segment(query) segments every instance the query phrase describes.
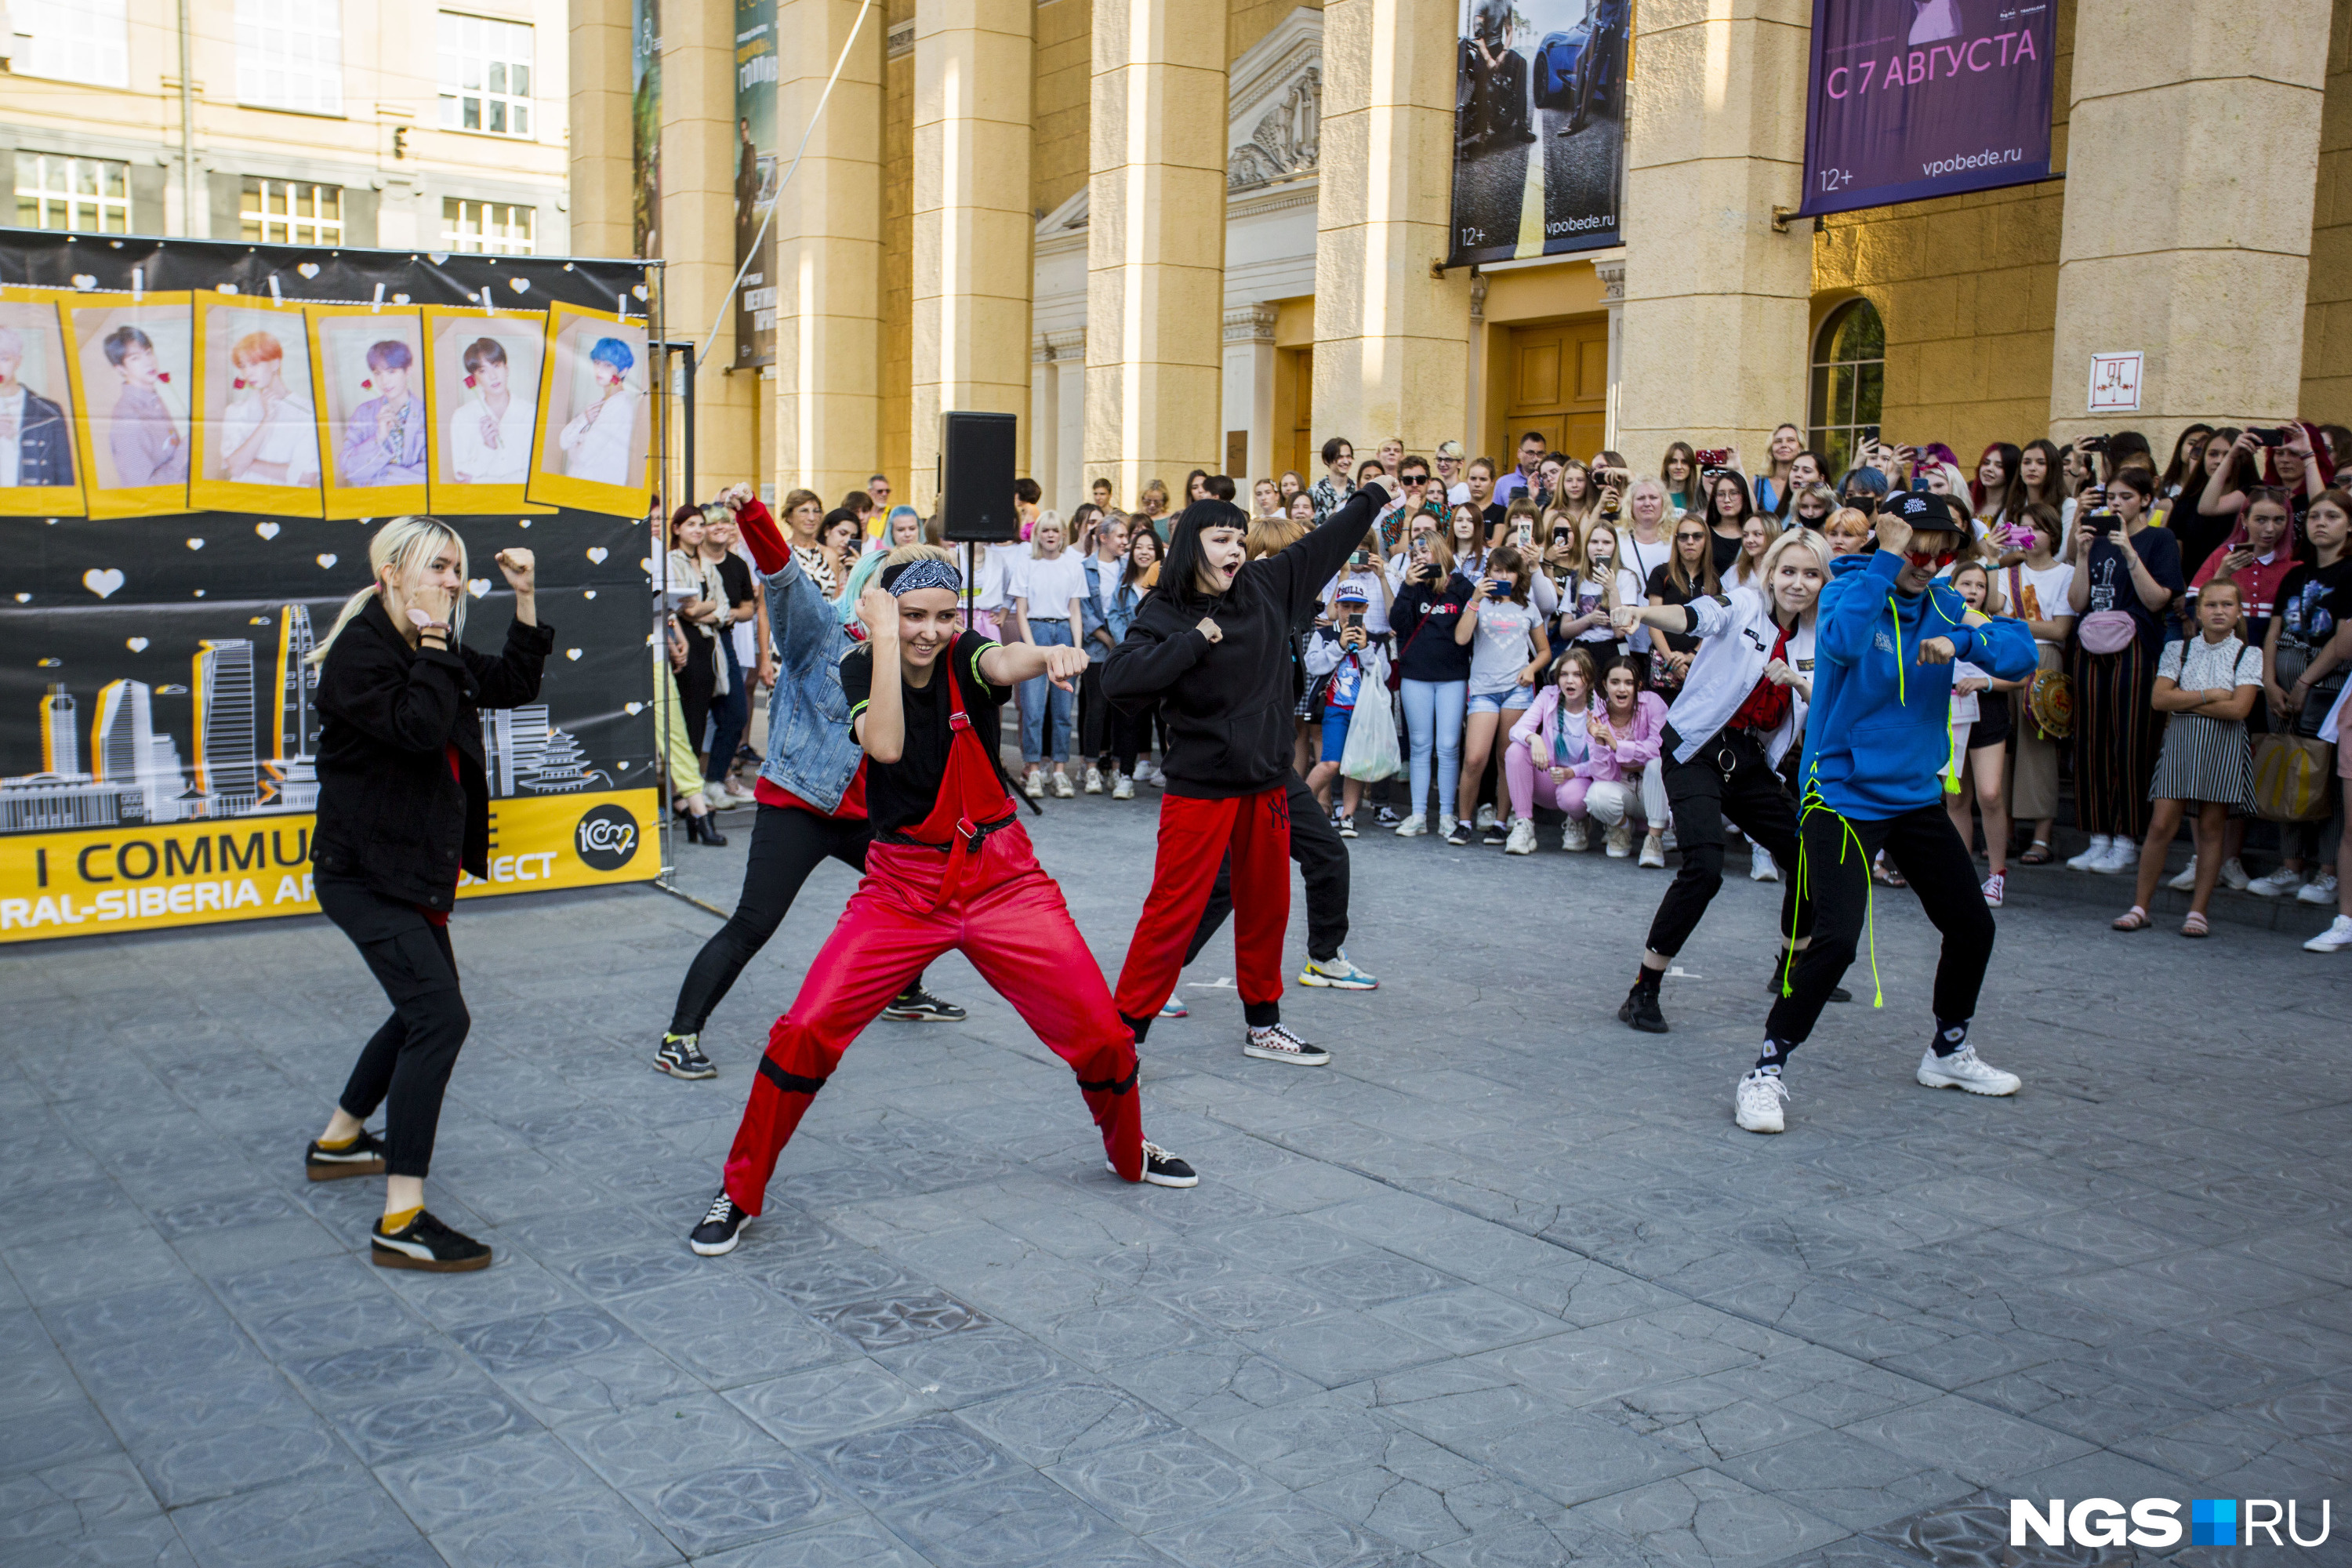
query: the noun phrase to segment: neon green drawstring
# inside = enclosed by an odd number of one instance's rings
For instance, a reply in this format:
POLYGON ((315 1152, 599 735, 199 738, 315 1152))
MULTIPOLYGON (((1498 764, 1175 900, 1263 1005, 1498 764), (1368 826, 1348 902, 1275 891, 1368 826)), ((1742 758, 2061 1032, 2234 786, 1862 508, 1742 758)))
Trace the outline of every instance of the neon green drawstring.
MULTIPOLYGON (((1958 776, 1959 756, 1956 731, 1948 700, 1946 712, 1949 762, 1942 778, 1943 794, 1956 795, 1961 792, 1958 776)), ((1898 679, 1898 705, 1907 706, 1907 691, 1906 679, 1906 662, 1902 653, 1899 612, 1894 593, 1890 590, 1886 599, 1893 626, 1898 679)), ((1933 604, 1932 587, 1929 592, 1928 603, 1933 604)))
MULTIPOLYGON (((1873 1008, 1884 1007, 1884 992, 1875 956, 1874 914, 1874 884, 1867 860, 1868 852, 1853 826, 1810 788, 1800 818, 1797 904, 1801 905, 1810 893, 1810 865, 1803 837, 1804 820, 1815 810, 1830 810, 1844 832, 1840 847, 1840 865, 1844 864, 1847 840, 1865 858, 1863 869, 1865 889, 1865 924, 1874 984, 1873 1008)), ((1794 962, 1794 924, 1790 930, 1782 979, 1782 995, 1790 994, 1790 976, 1794 962)))

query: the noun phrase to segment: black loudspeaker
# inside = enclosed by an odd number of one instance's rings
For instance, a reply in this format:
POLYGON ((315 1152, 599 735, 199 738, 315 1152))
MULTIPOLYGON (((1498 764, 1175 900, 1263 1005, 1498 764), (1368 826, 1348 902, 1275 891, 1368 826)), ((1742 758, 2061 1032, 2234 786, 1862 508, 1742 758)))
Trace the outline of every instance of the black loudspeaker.
POLYGON ((1011 542, 1019 540, 1019 518, 1014 509, 1016 416, 1010 414, 950 411, 942 414, 940 505, 944 520, 944 538, 950 542, 1011 542))

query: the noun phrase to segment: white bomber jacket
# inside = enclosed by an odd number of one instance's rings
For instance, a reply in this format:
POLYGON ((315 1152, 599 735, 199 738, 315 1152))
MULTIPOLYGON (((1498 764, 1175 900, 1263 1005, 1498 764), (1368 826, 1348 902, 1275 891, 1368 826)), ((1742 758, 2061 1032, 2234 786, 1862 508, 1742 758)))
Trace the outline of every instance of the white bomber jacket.
MULTIPOLYGON (((1687 762, 1729 721, 1762 675, 1780 633, 1769 597, 1758 587, 1734 586, 1717 595, 1695 599, 1685 606, 1692 617, 1691 634, 1703 639, 1682 689, 1669 709, 1668 720, 1678 743, 1673 754, 1677 762, 1687 762)), ((1792 685, 1789 712, 1766 742, 1769 759, 1775 766, 1803 734, 1807 708, 1805 696, 1792 685)), ((1810 682, 1813 666, 1814 611, 1810 607, 1790 636, 1786 657, 1790 665, 1810 682)))

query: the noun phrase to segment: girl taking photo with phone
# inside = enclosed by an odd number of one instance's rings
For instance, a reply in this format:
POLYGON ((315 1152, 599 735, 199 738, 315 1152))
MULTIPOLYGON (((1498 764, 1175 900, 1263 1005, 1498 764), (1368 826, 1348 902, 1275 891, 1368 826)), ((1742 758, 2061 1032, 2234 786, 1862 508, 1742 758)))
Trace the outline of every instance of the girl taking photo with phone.
MULTIPOLYGON (((1466 691, 1466 720, 1457 801, 1471 797, 1492 756, 1497 727, 1505 731, 1533 703, 1536 675, 1550 661, 1550 649, 1541 616, 1529 603, 1528 564, 1517 549, 1506 544, 1492 552, 1454 626, 1454 639, 1473 648, 1466 691)), ((1473 826, 1467 818, 1457 818, 1447 836, 1449 844, 1468 845, 1473 826)), ((1505 844, 1508 831, 1498 822, 1487 830, 1487 843, 1505 844)))
POLYGON ((1395 830, 1399 837, 1418 837, 1430 831, 1427 812, 1433 769, 1438 799, 1437 829, 1448 837, 1454 830, 1462 737, 1473 653, 1467 640, 1457 637, 1457 623, 1475 590, 1473 581, 1460 570, 1453 543, 1465 521, 1475 530, 1477 513, 1466 506, 1455 509, 1448 530, 1414 542, 1408 550, 1402 587, 1391 611, 1398 645, 1396 663, 1407 732, 1410 794, 1407 813, 1395 830))
POLYGON ((2064 668, 2065 647, 2076 619, 2068 598, 2074 568, 2056 557, 2063 533, 2058 510, 2043 500, 2028 501, 2003 543, 2012 558, 2000 572, 2001 614, 2024 621, 2036 644, 2037 673, 2011 694, 2012 768, 2009 802, 2011 820, 2031 823, 2033 840, 2020 859, 2022 865, 2046 865, 2053 858, 2050 847, 2058 804, 2059 747, 2063 738, 2044 730, 2034 713, 2033 686, 2045 676, 2053 681, 2064 668), (2016 559, 2020 532, 2023 534, 2022 559, 2016 559))
POLYGON ((2066 864, 2077 869, 2114 875, 2133 868, 2149 820, 2148 791, 2160 742, 2163 717, 2152 705, 2157 664, 2173 602, 2185 586, 2177 541, 2169 530, 2149 527, 2147 510, 2155 488, 2153 473, 2130 467, 2086 490, 2074 531, 2074 571, 2066 603, 2077 620, 2071 669, 2075 701, 2074 741, 2076 811, 2091 844, 2066 864))

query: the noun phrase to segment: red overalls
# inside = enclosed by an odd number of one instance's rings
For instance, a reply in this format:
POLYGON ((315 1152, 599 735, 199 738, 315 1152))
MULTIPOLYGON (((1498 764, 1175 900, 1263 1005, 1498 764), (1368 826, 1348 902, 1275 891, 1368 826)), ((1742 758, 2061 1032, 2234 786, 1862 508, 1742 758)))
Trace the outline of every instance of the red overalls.
POLYGON ((1141 1180, 1143 1163, 1134 1043, 1055 882, 1042 870, 984 744, 971 726, 950 662, 942 659, 939 677, 949 684, 950 742, 939 799, 924 821, 907 834, 914 845, 877 838, 868 850, 865 875, 787 1013, 774 1025, 724 1171, 724 1188, 739 1207, 757 1216, 779 1153, 849 1044, 922 969, 950 949, 960 950, 1047 1046, 1073 1068, 1117 1173, 1130 1182, 1141 1180))

